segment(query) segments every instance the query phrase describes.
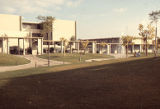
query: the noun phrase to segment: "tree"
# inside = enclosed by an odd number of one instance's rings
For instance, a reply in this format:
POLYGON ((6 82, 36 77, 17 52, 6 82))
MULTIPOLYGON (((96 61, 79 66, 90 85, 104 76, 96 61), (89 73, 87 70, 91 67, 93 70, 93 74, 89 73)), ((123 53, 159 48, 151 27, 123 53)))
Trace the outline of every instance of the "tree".
POLYGON ((86 49, 89 43, 88 39, 87 41, 81 41, 82 47, 83 51, 84 49, 84 54, 86 54, 86 49))
POLYGON ((149 18, 150 16, 151 23, 155 23, 156 27, 155 32, 155 57, 157 54, 157 48, 158 50, 157 45, 157 24, 160 17, 160 11, 151 11, 153 12, 149 13, 149 18))
POLYGON ((61 42, 62 45, 60 45, 64 48, 62 49, 63 55, 65 55, 66 47, 67 49, 69 42, 68 44, 68 40, 63 37, 60 38, 61 42))
POLYGON ((55 18, 51 16, 38 16, 37 19, 41 21, 42 28, 41 32, 41 36, 45 37, 46 35, 47 37, 48 42, 47 40, 48 47, 48 66, 50 66, 50 42, 52 41, 49 41, 49 32, 50 34, 53 30, 53 24, 55 20, 55 18))
POLYGON ((134 37, 128 35, 126 36, 122 36, 121 40, 122 39, 123 46, 125 46, 126 54, 126 58, 128 58, 128 48, 129 44, 133 44, 133 42, 132 42, 134 38, 134 37))
POLYGON ((100 54, 102 50, 102 48, 103 48, 108 44, 104 42, 101 42, 100 45, 100 54))
POLYGON ((154 27, 153 27, 150 25, 147 26, 147 29, 144 29, 144 26, 141 24, 139 24, 139 29, 138 27, 139 33, 139 34, 142 38, 142 39, 145 44, 145 46, 144 47, 146 56, 148 56, 148 39, 151 39, 155 36, 154 31, 154 27))
POLYGON ((74 43, 75 39, 75 36, 72 36, 70 39, 69 46, 70 44, 70 53, 72 53, 72 47, 74 43))

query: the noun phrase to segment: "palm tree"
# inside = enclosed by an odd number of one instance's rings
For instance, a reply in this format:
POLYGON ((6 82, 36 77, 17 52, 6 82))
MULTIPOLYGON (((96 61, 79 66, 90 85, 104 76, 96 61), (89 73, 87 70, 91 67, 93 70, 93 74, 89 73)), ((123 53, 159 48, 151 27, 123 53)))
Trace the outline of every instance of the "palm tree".
POLYGON ((70 44, 69 42, 70 48, 70 53, 72 53, 72 47, 74 43, 73 43, 75 40, 75 36, 72 36, 70 39, 70 44))
POLYGON ((128 35, 126 36, 122 36, 122 38, 121 38, 123 43, 123 47, 124 45, 126 49, 126 58, 128 58, 128 48, 129 44, 132 44, 132 40, 133 42, 134 37, 128 35))
POLYGON ((156 27, 155 32, 155 57, 157 54, 157 24, 160 17, 160 11, 151 11, 153 12, 149 13, 149 18, 150 16, 151 23, 155 23, 156 27))
POLYGON ((83 51, 84 49, 84 54, 86 54, 86 49, 89 43, 88 39, 87 41, 81 41, 82 47, 83 51))
MULTIPOLYGON (((100 51, 102 51, 102 48, 104 48, 107 45, 107 43, 103 42, 100 43, 100 51)), ((101 52, 100 52, 101 53, 101 52)))
POLYGON ((62 50, 63 55, 65 55, 66 47, 67 49, 69 42, 68 44, 68 40, 63 37, 60 38, 63 49, 62 50))

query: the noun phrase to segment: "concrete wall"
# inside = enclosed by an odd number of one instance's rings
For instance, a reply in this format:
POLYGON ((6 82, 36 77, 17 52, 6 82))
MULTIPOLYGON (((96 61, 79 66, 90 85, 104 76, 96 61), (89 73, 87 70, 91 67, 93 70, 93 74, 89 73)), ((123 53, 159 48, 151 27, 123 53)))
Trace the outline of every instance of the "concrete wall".
MULTIPOLYGON (((8 42, 9 40, 9 44, 10 48, 12 46, 17 46, 18 44, 18 37, 29 37, 29 32, 23 32, 21 31, 22 27, 21 20, 21 16, 11 15, 4 14, 0 14, 0 37, 17 37, 16 39, 10 38, 9 38, 8 42)), ((25 47, 29 47, 27 46, 29 45, 27 40, 26 39, 25 47)), ((20 42, 20 46, 22 49, 23 45, 21 39, 20 42)))
MULTIPOLYGON (((139 39, 134 39, 133 42, 135 44, 143 44, 144 43, 142 39, 138 38, 139 39)), ((153 39, 152 41, 152 39, 148 39, 148 44, 152 44, 153 39)))
POLYGON ((21 16, 11 15, 4 14, 0 14, 0 30, 3 31, 3 30, 8 31, 20 31, 21 29, 21 16))
POLYGON ((143 41, 139 38, 138 39, 134 39, 132 42, 135 44, 142 44, 143 41))
POLYGON ((53 24, 53 33, 52 31, 53 35, 52 40, 56 41, 60 41, 60 38, 63 37, 68 40, 70 40, 70 39, 73 35, 75 38, 75 21, 60 20, 55 20, 53 24))

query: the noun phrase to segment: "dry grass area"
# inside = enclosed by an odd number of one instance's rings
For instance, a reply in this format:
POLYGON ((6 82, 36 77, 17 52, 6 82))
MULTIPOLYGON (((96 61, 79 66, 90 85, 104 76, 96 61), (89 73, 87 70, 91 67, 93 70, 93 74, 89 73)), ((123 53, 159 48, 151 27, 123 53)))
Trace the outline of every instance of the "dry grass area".
POLYGON ((30 61, 22 57, 19 57, 14 55, 2 54, 0 52, 0 66, 7 66, 20 65, 29 63, 30 61))
POLYGON ((160 57, 154 58, 133 58, 116 60, 112 60, 100 62, 86 63, 76 64, 61 66, 47 68, 31 69, 23 70, 12 72, 0 73, 0 109, 159 109, 160 107, 160 73, 160 57))

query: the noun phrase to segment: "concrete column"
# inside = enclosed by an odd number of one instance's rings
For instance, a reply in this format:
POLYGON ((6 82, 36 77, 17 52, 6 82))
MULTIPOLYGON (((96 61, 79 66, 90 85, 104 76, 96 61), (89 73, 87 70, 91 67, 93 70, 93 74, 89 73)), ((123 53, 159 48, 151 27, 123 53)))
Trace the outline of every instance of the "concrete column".
POLYGON ((122 45, 121 48, 122 46, 121 50, 121 54, 125 54, 125 46, 122 45))
POLYGON ((92 53, 95 54, 96 52, 96 46, 95 42, 92 42, 92 53))
POLYGON ((3 53, 7 53, 7 41, 4 37, 2 40, 2 49, 3 53))
POLYGON ((18 40, 18 53, 20 56, 20 46, 19 37, 18 40))
POLYGON ((106 52, 108 55, 108 45, 106 45, 106 52))
POLYGON ((132 45, 132 53, 136 52, 135 51, 134 45, 132 45))
POLYGON ((107 50, 108 56, 111 52, 111 45, 107 45, 107 50))
POLYGON ((79 54, 79 49, 80 43, 79 41, 77 44, 77 51, 79 54))
POLYGON ((25 39, 23 37, 23 55, 25 55, 25 39))
POLYGON ((102 49, 100 49, 99 52, 99 54, 102 54, 102 49))
POLYGON ((118 43, 117 48, 117 54, 121 53, 120 52, 120 47, 121 47, 118 43))
POLYGON ((56 53, 56 43, 54 41, 54 51, 52 52, 56 53))
POLYGON ((5 47, 4 42, 4 38, 2 38, 2 53, 5 53, 5 47))
POLYGON ((117 48, 115 51, 115 54, 118 54, 117 48))
POLYGON ((70 43, 70 52, 72 55, 72 45, 70 43))
POLYGON ((63 55, 63 47, 64 49, 63 45, 63 41, 61 41, 61 52, 63 55))
POLYGON ((41 38, 41 56, 43 53, 43 38, 41 38))
POLYGON ((139 51, 142 52, 142 45, 139 45, 139 51))
POLYGON ((9 39, 7 37, 7 54, 10 54, 10 50, 9 47, 10 49, 9 44, 9 39))
POLYGON ((42 53, 42 40, 38 38, 37 41, 38 41, 37 50, 38 53, 36 54, 41 55, 42 53))
POLYGON ((99 54, 102 54, 102 47, 99 43, 98 47, 99 45, 98 50, 99 48, 99 54))
POLYGON ((118 45, 115 45, 115 54, 118 54, 118 45))

